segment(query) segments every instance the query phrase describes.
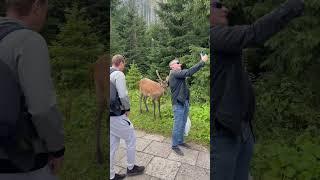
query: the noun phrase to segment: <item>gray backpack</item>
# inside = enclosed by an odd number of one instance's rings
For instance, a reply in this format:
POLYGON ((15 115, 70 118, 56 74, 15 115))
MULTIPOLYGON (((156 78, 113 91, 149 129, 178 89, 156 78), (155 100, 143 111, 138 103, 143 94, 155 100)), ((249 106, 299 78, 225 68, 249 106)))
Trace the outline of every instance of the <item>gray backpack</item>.
MULTIPOLYGON (((17 122, 22 119, 26 110, 24 100, 20 86, 16 79, 15 75, 8 65, 0 59, 0 119, 0 147, 6 149, 14 145, 16 141, 17 137, 17 122)), ((6 26, 0 27, 0 41, 7 35, 12 32, 16 30, 22 29, 26 28, 18 24, 14 23, 11 23, 6 26)))

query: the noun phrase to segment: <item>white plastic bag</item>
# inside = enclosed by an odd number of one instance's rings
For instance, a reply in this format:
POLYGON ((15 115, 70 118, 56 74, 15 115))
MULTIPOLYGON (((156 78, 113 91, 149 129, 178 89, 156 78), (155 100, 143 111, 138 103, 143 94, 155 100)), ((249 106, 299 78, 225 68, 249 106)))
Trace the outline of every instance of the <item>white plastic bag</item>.
POLYGON ((188 115, 187 121, 185 126, 184 135, 184 136, 188 136, 189 130, 190 132, 191 125, 191 121, 188 115))

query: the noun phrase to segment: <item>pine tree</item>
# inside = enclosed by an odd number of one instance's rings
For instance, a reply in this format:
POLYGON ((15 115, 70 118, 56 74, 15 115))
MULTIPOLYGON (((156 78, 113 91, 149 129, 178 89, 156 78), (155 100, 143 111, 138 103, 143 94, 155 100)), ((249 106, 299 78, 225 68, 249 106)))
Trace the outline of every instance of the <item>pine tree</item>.
POLYGON ((119 4, 119 6, 113 10, 111 19, 112 23, 111 38, 111 54, 121 54, 125 56, 128 63, 129 64, 134 61, 139 67, 142 71, 146 71, 148 68, 148 63, 147 55, 149 52, 149 48, 146 44, 146 24, 141 16, 138 15, 134 2, 135 1, 130 1, 126 3, 119 4))
POLYGON ((135 63, 131 63, 133 64, 130 64, 130 68, 129 69, 126 77, 128 88, 129 89, 134 90, 138 89, 138 84, 139 82, 142 78, 142 76, 137 65, 135 63))
POLYGON ((53 64, 55 74, 55 78, 58 86, 63 89, 79 89, 87 87, 89 74, 88 73, 88 68, 91 63, 95 62, 98 56, 101 55, 104 49, 103 45, 99 42, 98 38, 91 28, 91 21, 84 19, 85 10, 79 8, 78 3, 74 3, 72 8, 66 10, 66 23, 61 27, 60 32, 57 36, 57 40, 53 42, 50 48, 51 55, 53 60, 52 64, 53 64))
POLYGON ((66 119, 70 119, 73 99, 86 88, 88 87, 91 80, 89 70, 92 63, 96 61, 97 57, 101 55, 104 49, 103 45, 100 43, 96 34, 92 32, 90 21, 84 18, 85 11, 79 8, 78 4, 74 3, 71 9, 66 9, 66 23, 61 27, 60 32, 57 36, 57 40, 53 42, 50 47, 50 51, 52 59, 53 71, 54 78, 56 85, 63 93, 67 99, 67 102, 65 107, 66 119))

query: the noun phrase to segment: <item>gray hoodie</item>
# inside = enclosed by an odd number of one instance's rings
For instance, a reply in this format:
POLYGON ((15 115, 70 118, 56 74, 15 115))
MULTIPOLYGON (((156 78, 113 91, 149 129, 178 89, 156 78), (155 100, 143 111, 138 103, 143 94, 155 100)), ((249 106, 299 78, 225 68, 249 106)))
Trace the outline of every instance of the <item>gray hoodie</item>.
MULTIPOLYGON (((121 101, 121 109, 123 112, 121 113, 127 112, 125 111, 130 111, 130 100, 128 95, 128 91, 127 89, 125 77, 124 73, 118 70, 110 74, 110 82, 114 83, 116 86, 120 101, 121 101)), ((112 68, 111 66, 110 70, 112 68)))
MULTIPOLYGON (((38 33, 28 29, 24 29, 20 30, 17 30, 9 34, 0 41, 0 60, 7 64, 12 70, 16 76, 25 97, 26 104, 28 111, 32 116, 31 120, 39 137, 33 139, 34 154, 26 155, 24 156, 32 156, 39 153, 57 152, 64 148, 64 134, 62 117, 57 108, 56 96, 51 76, 51 72, 49 60, 49 56, 47 44, 43 37, 38 33)), ((13 154, 5 153, 3 149, 0 149, 0 159, 8 159, 8 156, 19 166, 26 168, 33 163, 26 162, 25 157, 24 157, 13 154)), ((0 28, 6 24, 14 22, 23 23, 19 21, 7 18, 0 17, 0 28)))

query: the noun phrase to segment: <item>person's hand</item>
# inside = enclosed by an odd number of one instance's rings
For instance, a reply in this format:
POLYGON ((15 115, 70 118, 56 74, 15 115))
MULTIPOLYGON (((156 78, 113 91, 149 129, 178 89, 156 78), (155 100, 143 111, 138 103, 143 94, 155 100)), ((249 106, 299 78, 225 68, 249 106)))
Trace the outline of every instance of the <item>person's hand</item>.
POLYGON ((130 111, 126 111, 125 114, 128 118, 130 114, 130 111))
POLYGON ((209 61, 208 60, 208 55, 206 53, 205 55, 201 55, 201 60, 205 62, 209 61))
POLYGON ((63 160, 64 160, 64 156, 62 156, 58 158, 52 157, 49 158, 49 167, 52 173, 52 174, 57 175, 58 171, 62 168, 63 160))

